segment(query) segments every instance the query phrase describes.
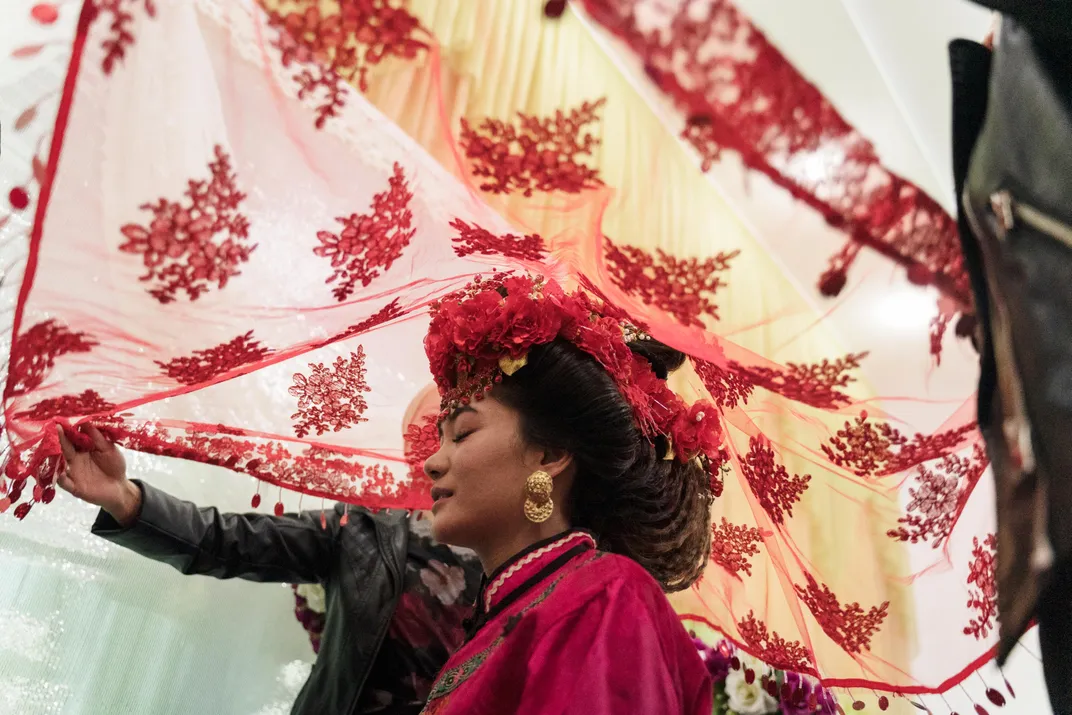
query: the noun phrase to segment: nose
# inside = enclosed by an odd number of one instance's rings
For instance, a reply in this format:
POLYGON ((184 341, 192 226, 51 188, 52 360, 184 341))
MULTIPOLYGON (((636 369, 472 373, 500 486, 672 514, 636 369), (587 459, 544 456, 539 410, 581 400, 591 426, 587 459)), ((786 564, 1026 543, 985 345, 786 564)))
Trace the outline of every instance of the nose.
POLYGON ((423 468, 426 475, 434 481, 439 479, 444 476, 448 468, 448 461, 441 445, 440 448, 424 462, 423 468))

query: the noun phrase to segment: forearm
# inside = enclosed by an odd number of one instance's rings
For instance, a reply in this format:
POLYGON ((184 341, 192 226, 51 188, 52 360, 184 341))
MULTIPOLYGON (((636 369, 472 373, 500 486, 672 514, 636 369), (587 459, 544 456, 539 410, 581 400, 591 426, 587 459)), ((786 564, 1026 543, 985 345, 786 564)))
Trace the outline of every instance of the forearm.
POLYGON ((198 574, 221 578, 239 578, 263 582, 308 582, 320 580, 329 567, 335 524, 324 530, 307 515, 277 517, 260 514, 225 514, 214 508, 203 508, 171 496, 146 484, 133 482, 140 503, 135 509, 126 497, 102 511, 93 527, 93 533, 146 557, 169 565, 186 574, 198 574), (131 519, 125 523, 119 516, 131 519))

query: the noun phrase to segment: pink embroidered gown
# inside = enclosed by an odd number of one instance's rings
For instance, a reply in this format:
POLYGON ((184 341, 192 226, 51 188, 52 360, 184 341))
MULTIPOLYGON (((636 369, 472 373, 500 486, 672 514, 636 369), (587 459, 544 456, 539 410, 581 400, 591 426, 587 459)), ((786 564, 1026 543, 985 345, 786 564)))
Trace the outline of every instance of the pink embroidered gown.
POLYGON ((712 708, 712 682, 692 642, 657 583, 638 564, 626 558, 597 551, 592 536, 576 529, 530 547, 497 570, 483 587, 467 642, 451 657, 434 684, 424 714, 435 715, 710 715, 712 708))

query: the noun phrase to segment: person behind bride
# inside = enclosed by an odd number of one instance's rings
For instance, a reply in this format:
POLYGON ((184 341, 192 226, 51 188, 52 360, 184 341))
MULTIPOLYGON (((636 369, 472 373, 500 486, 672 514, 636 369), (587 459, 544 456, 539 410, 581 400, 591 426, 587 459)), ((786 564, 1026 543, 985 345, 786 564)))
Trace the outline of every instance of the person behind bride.
POLYGON ((377 513, 341 503, 328 513, 313 511, 276 515, 224 513, 179 499, 129 474, 121 451, 91 425, 81 427, 93 448, 81 451, 60 431, 60 441, 68 467, 57 483, 76 497, 101 508, 91 530, 94 534, 187 574, 275 583, 322 584, 325 592, 324 626, 317 660, 291 711, 293 715, 415 715, 421 711, 437 673, 464 637, 463 619, 471 613, 481 578, 481 565, 472 552, 443 545, 433 539, 427 513, 386 510, 377 513))

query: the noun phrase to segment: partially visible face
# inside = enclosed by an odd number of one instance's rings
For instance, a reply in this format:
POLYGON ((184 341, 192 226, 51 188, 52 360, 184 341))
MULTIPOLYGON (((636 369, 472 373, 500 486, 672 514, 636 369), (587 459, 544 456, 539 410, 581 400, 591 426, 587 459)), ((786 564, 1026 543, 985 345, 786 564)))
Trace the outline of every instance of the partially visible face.
POLYGON ((425 462, 425 471, 433 481, 433 534, 442 543, 477 549, 521 528, 524 521, 525 484, 529 475, 540 467, 543 451, 525 445, 520 432, 520 415, 515 411, 490 397, 458 410, 442 421, 440 449, 425 462))

